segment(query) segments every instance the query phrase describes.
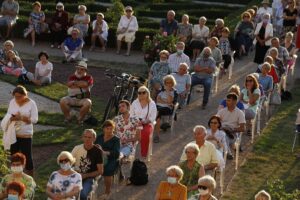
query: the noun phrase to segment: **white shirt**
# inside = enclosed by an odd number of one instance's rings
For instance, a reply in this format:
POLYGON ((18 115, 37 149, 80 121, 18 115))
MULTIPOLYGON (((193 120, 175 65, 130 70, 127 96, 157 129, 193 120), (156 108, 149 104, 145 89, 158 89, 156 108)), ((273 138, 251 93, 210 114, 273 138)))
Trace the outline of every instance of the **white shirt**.
POLYGON ((233 111, 229 111, 228 108, 229 107, 227 107, 218 111, 217 115, 220 116, 220 117, 222 121, 222 127, 227 127, 232 129, 237 128, 238 128, 240 124, 245 123, 246 123, 245 116, 244 112, 239 109, 236 106, 235 109, 233 111))
POLYGON ((19 126, 20 128, 16 130, 16 134, 27 135, 33 135, 33 124, 37 123, 38 119, 38 110, 36 104, 33 100, 29 99, 29 101, 23 105, 21 106, 20 106, 16 103, 15 99, 12 99, 9 104, 8 110, 7 113, 15 115, 19 112, 22 115, 20 116, 25 116, 30 118, 31 122, 30 124, 26 124, 26 123, 22 121, 18 121, 16 122, 19 126))
POLYGON ((137 99, 135 100, 134 100, 130 108, 130 116, 134 116, 140 119, 144 120, 148 119, 147 120, 151 121, 152 125, 155 122, 157 114, 157 110, 155 102, 152 100, 148 105, 143 108, 142 107, 139 100, 137 99))
POLYGON ((128 27, 127 31, 135 32, 138 31, 138 24, 137 20, 135 16, 131 16, 131 17, 129 20, 126 15, 122 15, 124 16, 121 16, 118 26, 118 28, 116 29, 121 30, 122 28, 126 28, 128 27))
POLYGON ((194 25, 192 32, 193 38, 192 36, 192 41, 195 40, 203 40, 205 38, 207 39, 209 36, 209 28, 207 26, 203 26, 201 29, 199 24, 196 25, 194 25))
POLYGON ((40 61, 36 63, 35 70, 35 76, 44 77, 49 77, 51 79, 52 72, 53 68, 53 64, 52 63, 48 61, 46 65, 45 63, 45 65, 40 62, 42 61, 40 61), (49 74, 48 73, 47 75, 48 71, 50 71, 49 74))
POLYGON ((172 73, 178 72, 179 64, 182 63, 186 63, 190 69, 190 61, 189 57, 185 54, 183 53, 180 55, 176 54, 178 53, 174 53, 170 55, 168 59, 169 66, 172 73))
MULTIPOLYGON (((226 140, 226 136, 225 132, 221 130, 217 130, 214 134, 214 135, 219 141, 222 145, 224 147, 220 150, 223 151, 228 151, 228 146, 226 140)), ((213 135, 211 131, 211 129, 207 129, 207 133, 206 137, 211 136, 209 135, 213 135)), ((218 148, 217 146, 216 148, 218 148)))
MULTIPOLYGON (((108 31, 109 28, 106 21, 104 20, 102 21, 101 30, 102 31, 101 35, 105 41, 106 39, 107 41, 108 31)), ((92 23, 92 27, 93 31, 98 27, 96 27, 97 23, 97 20, 94 20, 92 23)), ((99 30, 96 30, 96 33, 99 33, 99 30)))
POLYGON ((264 14, 269 13, 272 18, 272 15, 273 11, 271 7, 267 7, 267 9, 263 8, 265 7, 260 7, 257 12, 257 15, 261 18, 262 18, 264 14))

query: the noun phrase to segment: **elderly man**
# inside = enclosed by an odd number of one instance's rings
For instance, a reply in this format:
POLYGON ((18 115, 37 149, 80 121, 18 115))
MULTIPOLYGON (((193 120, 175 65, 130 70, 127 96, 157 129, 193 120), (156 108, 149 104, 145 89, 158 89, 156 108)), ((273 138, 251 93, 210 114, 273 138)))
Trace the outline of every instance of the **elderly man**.
MULTIPOLYGON (((226 107, 218 111, 217 115, 221 117, 222 123, 222 128, 226 133, 229 145, 232 146, 234 143, 236 138, 235 137, 235 133, 243 133, 245 130, 245 122, 246 124, 245 116, 244 112, 238 108, 237 109, 238 96, 234 93, 229 93, 226 97, 226 107)), ((230 148, 228 154, 230 159, 232 158, 232 154, 230 148)))
POLYGON ((180 63, 186 63, 190 68, 190 61, 189 56, 187 56, 184 52, 185 47, 185 43, 183 42, 177 42, 176 47, 176 49, 177 51, 169 56, 168 61, 170 69, 172 73, 177 73, 180 65, 180 63))
MULTIPOLYGON (((208 46, 211 50, 211 55, 215 61, 216 62, 216 66, 220 66, 219 65, 222 61, 222 54, 221 50, 217 47, 219 45, 219 41, 217 37, 213 37, 211 38, 210 38, 209 42, 209 46, 208 46)), ((204 51, 202 51, 200 55, 200 57, 203 57, 204 51)))
MULTIPOLYGON (((213 73, 215 72, 216 64, 215 60, 211 57, 211 50, 208 46, 203 49, 203 56, 197 59, 195 63, 194 70, 194 72, 192 76, 192 80, 191 91, 193 87, 194 86, 200 84, 204 86, 204 92, 202 105, 202 109, 205 109, 208 102, 210 92, 213 79, 213 73)), ((190 94, 188 100, 189 103, 190 98, 190 94)))
POLYGON ((81 174, 83 182, 83 189, 81 190, 80 197, 81 200, 86 200, 89 194, 92 189, 92 186, 94 178, 98 176, 103 174, 103 153, 101 149, 96 145, 94 143, 96 139, 96 132, 92 129, 85 129, 82 136, 83 144, 82 144, 75 146, 73 150, 72 149, 72 154, 76 160, 74 167, 77 172, 81 174))
POLYGON ((177 31, 178 27, 178 23, 175 19, 175 11, 171 10, 170 9, 167 13, 167 18, 162 20, 160 23, 160 33, 163 35, 167 36, 172 35, 176 36, 177 31))
POLYGON ((125 55, 126 56, 130 56, 131 44, 134 42, 135 38, 135 34, 138 30, 138 24, 137 19, 134 15, 133 17, 133 10, 131 6, 126 6, 125 9, 125 15, 121 16, 118 26, 117 31, 117 54, 120 54, 122 40, 124 39, 124 40, 127 44, 127 51, 125 55))
POLYGON ((17 2, 13 0, 6 0, 2 2, 1 13, 2 16, 0 18, 0 27, 5 26, 7 27, 7 30, 5 38, 8 38, 10 34, 11 30, 13 26, 16 22, 17 18, 17 14, 19 13, 19 6, 18 2, 17 2))
MULTIPOLYGON (((214 145, 214 144, 211 143, 205 140, 205 139, 207 132, 206 128, 204 126, 198 125, 196 126, 195 126, 193 130, 195 142, 194 140, 192 143, 196 143, 198 146, 200 151, 196 159, 200 164, 204 165, 205 170, 211 170, 215 169, 218 165, 219 162, 217 156, 217 151, 214 145)), ((187 159, 186 156, 185 152, 183 151, 180 161, 183 161, 187 159)))
POLYGON ((290 59, 288 50, 284 47, 279 45, 281 44, 280 43, 279 38, 275 37, 271 39, 271 48, 267 51, 266 56, 270 55, 270 50, 273 46, 274 47, 278 50, 278 57, 281 61, 282 59, 282 61, 285 66, 290 59))
POLYGON ((80 110, 79 115, 77 119, 78 120, 78 124, 82 125, 84 119, 87 113, 90 111, 92 103, 90 95, 90 92, 93 85, 93 78, 91 75, 87 74, 87 65, 85 62, 81 61, 76 65, 76 70, 74 74, 69 77, 67 85, 68 87, 68 96, 64 97, 60 100, 60 106, 65 118, 65 123, 71 122, 70 107, 73 106, 80 107, 80 110))
POLYGON ((65 60, 62 62, 74 62, 82 60, 82 50, 84 43, 84 42, 79 36, 80 31, 76 28, 74 28, 71 33, 71 37, 66 38, 63 43, 62 46, 62 50, 65 56, 65 60))

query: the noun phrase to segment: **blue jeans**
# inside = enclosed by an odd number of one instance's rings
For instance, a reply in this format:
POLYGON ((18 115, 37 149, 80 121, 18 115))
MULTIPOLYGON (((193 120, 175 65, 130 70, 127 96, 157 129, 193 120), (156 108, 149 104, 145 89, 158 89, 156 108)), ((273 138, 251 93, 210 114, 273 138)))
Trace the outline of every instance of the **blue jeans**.
POLYGON ((212 77, 204 78, 200 78, 196 75, 192 75, 192 80, 191 89, 192 91, 193 86, 198 85, 203 85, 204 89, 203 102, 203 104, 207 104, 208 102, 209 96, 211 89, 212 81, 212 77))
POLYGON ((93 181, 95 179, 91 178, 86 178, 88 179, 83 180, 82 185, 83 187, 80 193, 80 200, 87 200, 87 198, 92 189, 93 181))

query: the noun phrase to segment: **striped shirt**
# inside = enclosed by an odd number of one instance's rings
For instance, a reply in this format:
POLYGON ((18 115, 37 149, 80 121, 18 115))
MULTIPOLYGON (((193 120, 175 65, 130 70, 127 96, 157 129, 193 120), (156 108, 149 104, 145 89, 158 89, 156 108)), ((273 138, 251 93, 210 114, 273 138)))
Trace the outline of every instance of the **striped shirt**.
POLYGON ((178 53, 174 53, 170 55, 168 61, 170 69, 172 73, 178 72, 179 64, 182 63, 186 63, 190 68, 190 61, 189 57, 185 54, 183 53, 180 55, 176 54, 178 53))

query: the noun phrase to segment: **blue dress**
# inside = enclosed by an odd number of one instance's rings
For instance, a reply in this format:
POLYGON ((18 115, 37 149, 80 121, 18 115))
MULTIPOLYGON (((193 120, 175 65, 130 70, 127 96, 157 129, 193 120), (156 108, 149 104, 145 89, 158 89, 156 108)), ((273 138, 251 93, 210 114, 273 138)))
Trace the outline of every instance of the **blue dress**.
POLYGON ((103 151, 107 151, 111 153, 106 157, 108 158, 104 158, 104 171, 103 176, 113 176, 117 171, 119 164, 119 159, 120 145, 120 141, 118 137, 116 136, 114 136, 109 140, 105 142, 104 141, 104 134, 100 134, 102 135, 98 135, 96 139, 96 144, 99 144, 102 148, 103 151))

